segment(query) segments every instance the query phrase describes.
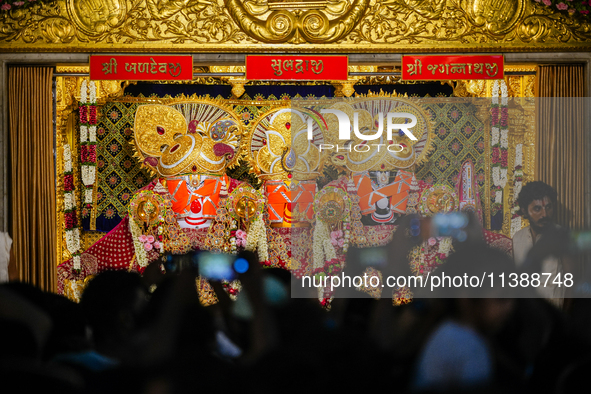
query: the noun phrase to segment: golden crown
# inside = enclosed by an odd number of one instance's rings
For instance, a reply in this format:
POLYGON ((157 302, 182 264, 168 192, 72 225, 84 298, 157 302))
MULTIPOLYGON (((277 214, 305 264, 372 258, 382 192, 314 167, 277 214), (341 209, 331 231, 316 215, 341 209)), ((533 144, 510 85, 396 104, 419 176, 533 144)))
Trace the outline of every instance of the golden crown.
POLYGON ((238 164, 241 154, 241 140, 244 129, 243 125, 233 111, 219 103, 205 100, 199 100, 171 105, 162 105, 150 104, 139 106, 135 114, 134 135, 134 143, 138 159, 153 172, 165 177, 187 174, 200 173, 219 175, 224 174, 227 168, 231 168, 238 164))
POLYGON ((324 143, 326 128, 320 117, 309 111, 301 110, 286 106, 272 109, 264 113, 254 121, 247 138, 246 154, 251 166, 262 180, 308 180, 318 178, 328 154, 320 152, 319 145, 324 143), (308 128, 312 130, 313 138, 308 140, 308 128))
MULTIPOLYGON (((335 114, 329 113, 325 114, 324 118, 328 126, 328 144, 333 147, 330 151, 330 163, 334 166, 342 169, 347 172, 382 171, 410 168, 424 161, 431 146, 433 128, 429 115, 419 103, 403 97, 389 97, 383 95, 376 97, 363 97, 337 102, 333 104, 327 103, 322 108, 337 110, 345 113, 353 125, 355 113, 357 117, 357 128, 362 135, 375 135, 381 128, 382 134, 376 139, 360 138, 356 132, 351 132, 349 141, 339 140, 339 120, 335 114), (410 139, 406 134, 395 129, 392 134, 392 140, 387 138, 388 113, 404 113, 414 115, 417 121, 411 132, 417 140, 410 139)), ((403 116, 397 116, 388 120, 393 124, 405 124, 408 120, 403 116)))

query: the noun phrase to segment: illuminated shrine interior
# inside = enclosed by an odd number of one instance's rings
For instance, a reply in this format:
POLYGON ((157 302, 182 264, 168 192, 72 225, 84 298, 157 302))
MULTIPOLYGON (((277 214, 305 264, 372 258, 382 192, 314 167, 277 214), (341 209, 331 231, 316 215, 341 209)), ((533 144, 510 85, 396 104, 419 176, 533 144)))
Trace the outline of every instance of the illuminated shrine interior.
MULTIPOLYGON (((142 272, 151 261, 159 260, 164 250, 181 255, 193 249, 235 253, 253 241, 262 266, 287 269, 299 277, 332 269, 337 260, 343 266, 348 247, 375 247, 388 245, 397 220, 411 213, 423 216, 456 211, 471 212, 478 219, 487 243, 511 253, 511 234, 527 223, 516 223, 512 188, 500 198, 485 191, 493 186, 490 96, 520 101, 511 112, 504 166, 522 167, 505 173, 511 188, 518 176, 533 180, 535 141, 534 118, 537 64, 504 65, 504 80, 476 80, 402 81, 400 66, 349 66, 348 81, 246 81, 243 66, 195 67, 193 81, 91 81, 81 74, 86 67, 58 66, 56 72, 58 139, 58 151, 70 146, 73 168, 81 167, 80 173, 73 172, 74 185, 83 178, 85 155, 73 154, 87 149, 78 137, 80 122, 81 94, 96 95, 95 146, 96 180, 91 187, 74 189, 75 201, 85 201, 79 208, 81 254, 76 262, 68 246, 67 227, 58 227, 58 247, 61 263, 58 267, 58 291, 76 300, 89 279, 104 269, 124 269, 142 272), (363 123, 373 118, 374 128, 379 125, 378 112, 405 107, 419 118, 420 135, 416 143, 397 131, 395 142, 414 146, 395 154, 386 149, 371 153, 339 151, 335 118, 318 116, 321 108, 364 108, 363 123), (318 242, 317 227, 333 238, 334 248, 314 257, 311 246, 318 242), (309 118, 314 120, 314 155, 301 137, 309 118), (320 218, 336 199, 344 198, 349 208, 340 207, 336 218, 320 218), (206 136, 200 151, 187 152, 192 135, 206 136), (309 101, 320 107, 312 112, 293 112, 309 101), (136 239, 152 236, 152 248, 136 239), (533 153, 517 163, 522 152, 533 153), (248 233, 257 232, 256 241, 248 233)), ((447 240, 433 238, 410 252, 410 268, 414 275, 423 275, 440 266, 451 247, 447 240)), ((215 296, 205 279, 200 282, 200 296, 205 303, 215 303, 215 296)), ((394 296, 395 303, 409 302, 413 297, 406 288, 394 296)), ((65 162, 57 155, 57 172, 63 173, 65 162)), ((68 218, 58 209, 58 222, 68 218)), ((64 184, 58 181, 58 202, 62 189, 64 184)), ((330 294, 319 294, 320 299, 330 299, 330 294)))
POLYGON ((0 335, 0 379, 2 392, 119 393, 176 393, 229 390, 261 393, 303 389, 351 392, 386 387, 397 392, 569 393, 586 386, 591 357, 591 270, 587 269, 591 250, 591 0, 0 0, 0 335))

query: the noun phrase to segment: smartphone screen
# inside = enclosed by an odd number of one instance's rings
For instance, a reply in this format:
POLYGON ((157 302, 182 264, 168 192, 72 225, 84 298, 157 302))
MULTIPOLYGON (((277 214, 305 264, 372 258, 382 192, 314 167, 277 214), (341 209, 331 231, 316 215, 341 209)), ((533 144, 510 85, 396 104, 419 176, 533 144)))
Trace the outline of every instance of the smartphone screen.
POLYGON ((431 220, 431 236, 437 237, 442 236, 451 236, 461 241, 465 240, 466 234, 463 230, 468 225, 469 219, 465 213, 459 212, 452 212, 445 214, 435 214, 431 220))
POLYGON ((236 278, 236 273, 233 268, 233 264, 236 256, 228 254, 216 254, 208 252, 203 252, 198 255, 199 274, 206 278, 216 280, 232 280, 236 278))
POLYGON ((362 265, 364 265, 378 268, 387 265, 387 249, 384 247, 371 247, 369 248, 364 248, 359 250, 359 260, 362 265))
POLYGON ((373 267, 379 269, 385 266, 388 261, 388 251, 386 247, 378 247, 358 248, 354 247, 349 249, 347 256, 347 265, 348 269, 351 268, 351 263, 363 269, 367 267, 373 267))

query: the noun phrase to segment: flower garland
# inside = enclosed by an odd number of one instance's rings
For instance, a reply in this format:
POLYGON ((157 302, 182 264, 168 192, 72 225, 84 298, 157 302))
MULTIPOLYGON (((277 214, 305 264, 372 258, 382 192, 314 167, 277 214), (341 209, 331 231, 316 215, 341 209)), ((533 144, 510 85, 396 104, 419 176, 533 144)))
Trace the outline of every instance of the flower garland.
POLYGON ((48 3, 48 0, 0 0, 0 12, 6 13, 12 10, 23 9, 38 3, 48 3))
POLYGON ((337 259, 336 251, 332 244, 328 224, 321 220, 317 220, 313 235, 313 267, 316 269, 324 267, 326 261, 337 259))
POLYGON ((444 263, 453 249, 452 246, 452 237, 431 237, 421 245, 413 248, 409 254, 410 266, 414 275, 424 277, 430 272, 434 272, 438 267, 444 263))
POLYGON ((571 15, 575 14, 579 15, 583 15, 588 18, 591 8, 591 4, 586 0, 579 1, 575 0, 534 0, 538 3, 542 3, 546 6, 559 11, 564 11, 571 15))
POLYGON ((76 202, 74 190, 74 182, 72 170, 72 165, 71 150, 69 144, 66 143, 63 148, 64 176, 64 215, 66 243, 66 247, 71 254, 73 259, 73 269, 78 272, 81 270, 80 258, 80 232, 77 226, 76 206, 76 202))
MULTIPOLYGON (((345 262, 345 254, 341 255, 341 256, 329 259, 324 262, 323 266, 314 269, 311 274, 317 283, 321 283, 326 276, 336 276, 343 270, 345 262)), ((318 299, 320 302, 322 307, 329 309, 334 294, 334 290, 331 290, 329 286, 324 287, 320 286, 318 289, 318 299)))
POLYGON ((242 288, 241 282, 237 279, 230 282, 226 280, 221 281, 224 290, 225 290, 231 300, 235 301, 236 300, 239 293, 241 292, 242 288))
POLYGON ((241 242, 242 238, 240 238, 240 245, 237 244, 237 236, 242 236, 242 233, 238 233, 236 220, 227 212, 231 206, 228 194, 228 190, 225 178, 221 179, 220 198, 216 212, 216 216, 209 227, 205 245, 207 250, 219 253, 226 253, 237 254, 237 246, 246 247, 246 244, 241 242))
POLYGON ((96 86, 93 80, 88 85, 85 79, 81 85, 81 89, 80 93, 81 99, 79 107, 80 121, 80 137, 82 181, 85 187, 84 201, 88 209, 86 214, 88 217, 93 200, 93 190, 96 179, 96 135, 97 125, 96 86))
POLYGON ((259 213, 256 219, 252 224, 247 234, 245 250, 252 251, 256 249, 259 257, 259 262, 265 262, 269 260, 267 240, 267 234, 266 229, 263 218, 261 213, 259 213))
POLYGON ((163 244, 158 241, 153 235, 140 235, 138 238, 139 241, 143 243, 143 245, 144 249, 148 252, 154 250, 160 252, 158 253, 163 253, 164 251, 163 244))
POLYGON ((521 229, 522 225, 522 221, 521 217, 518 213, 519 209, 519 205, 516 205, 517 199, 522 188, 523 180, 523 169, 522 165, 523 159, 523 144, 517 144, 515 148, 514 178, 514 183, 512 205, 511 214, 512 212, 511 227, 511 232, 510 236, 513 237, 514 234, 521 229))
POLYGON ((241 248, 246 248, 247 234, 244 230, 239 229, 235 231, 235 241, 236 247, 241 248))
POLYGON ((452 242, 452 238, 450 237, 443 237, 437 239, 440 240, 438 251, 439 257, 443 259, 447 258, 450 252, 452 251, 453 247, 452 242))
POLYGON ((317 268, 312 271, 312 276, 317 276, 320 278, 324 276, 333 276, 337 274, 342 271, 343 267, 344 259, 344 255, 339 258, 334 258, 329 260, 325 262, 324 266, 317 268))
POLYGON ((499 82, 495 81, 493 86, 492 95, 492 105, 491 109, 492 121, 492 136, 491 140, 492 150, 492 168, 493 186, 492 190, 493 194, 494 202, 492 206, 492 216, 502 210, 503 198, 503 190, 507 182, 508 144, 508 95, 507 86, 504 80, 500 83, 501 95, 501 104, 499 107, 499 82))
POLYGON ((134 246, 136 260, 139 266, 144 268, 148 266, 148 251, 141 239, 144 235, 143 236, 139 227, 135 222, 135 220, 129 220, 129 224, 133 242, 134 246))

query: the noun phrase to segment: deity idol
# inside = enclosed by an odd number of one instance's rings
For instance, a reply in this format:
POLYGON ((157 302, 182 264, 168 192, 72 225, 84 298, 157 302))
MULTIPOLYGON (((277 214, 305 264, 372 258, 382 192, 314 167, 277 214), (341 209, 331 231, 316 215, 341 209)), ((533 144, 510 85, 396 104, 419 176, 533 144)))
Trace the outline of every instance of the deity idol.
MULTIPOLYGON (((167 105, 141 105, 136 112, 134 126, 134 146, 137 159, 155 175, 155 179, 146 187, 136 192, 131 199, 128 208, 129 215, 114 229, 81 255, 82 269, 81 277, 108 269, 131 269, 142 272, 150 262, 156 260, 165 252, 182 254, 194 249, 215 249, 212 245, 214 219, 218 216, 218 208, 226 203, 226 199, 241 183, 226 176, 226 170, 238 164, 241 154, 240 147, 243 131, 243 125, 232 110, 215 101, 205 100, 195 100, 190 102, 167 105)), ((229 230, 222 233, 225 242, 233 237, 229 230)))
POLYGON ((217 214, 221 198, 225 198, 240 183, 226 176, 226 169, 237 165, 240 158, 240 145, 244 128, 233 111, 214 102, 198 101, 170 105, 141 105, 136 112, 134 130, 134 142, 138 159, 159 177, 148 187, 135 194, 130 203, 131 228, 136 237, 151 235, 159 240, 162 252, 184 253, 192 249, 208 249, 208 230, 217 214), (147 212, 144 200, 150 202, 152 206, 162 205, 164 210, 153 214, 155 221, 146 220, 147 212))
MULTIPOLYGON (((398 216, 406 213, 410 190, 416 182, 412 168, 425 159, 431 139, 431 126, 429 117, 422 107, 402 97, 357 99, 345 102, 317 104, 311 103, 313 112, 324 113, 322 120, 327 124, 329 138, 322 149, 330 154, 329 161, 342 175, 325 186, 317 193, 313 203, 315 215, 313 236, 305 258, 300 263, 300 270, 307 275, 338 273, 342 269, 349 246, 367 247, 384 245, 388 243, 395 228, 394 224, 398 216), (390 113, 412 114, 418 123, 412 128, 415 139, 402 132, 396 131, 388 141, 384 118, 390 113), (343 112, 352 123, 355 118, 356 132, 346 141, 338 139, 343 124, 333 110, 343 112), (364 135, 373 136, 378 138, 363 138, 364 135)), ((332 294, 325 289, 318 293, 321 301, 326 303, 332 294)), ((389 121, 394 124, 405 124, 407 120, 401 114, 389 121)))
POLYGON ((324 141, 326 126, 321 116, 310 111, 301 111, 288 107, 273 108, 263 114, 255 121, 248 137, 247 156, 252 167, 263 182, 262 189, 267 200, 267 208, 266 215, 270 224, 269 239, 269 258, 268 265, 289 268, 285 264, 291 260, 287 249, 291 244, 291 253, 297 254, 298 248, 293 246, 296 239, 291 237, 296 227, 298 233, 307 231, 314 216, 312 205, 317 186, 315 180, 321 173, 327 154, 320 151, 319 147, 324 141), (309 129, 313 138, 309 141, 308 136, 309 129))

